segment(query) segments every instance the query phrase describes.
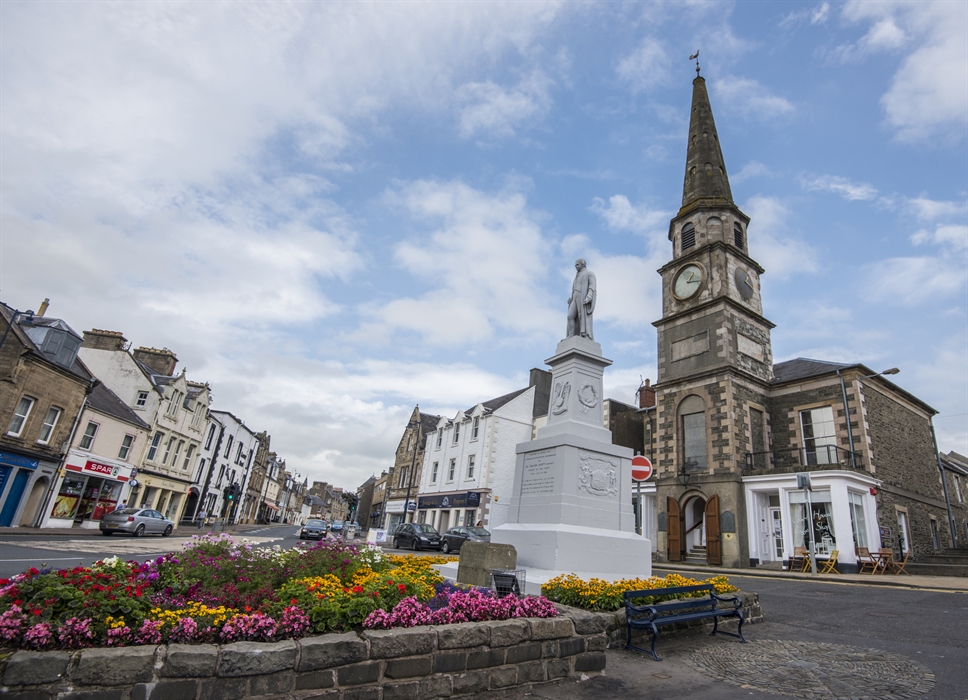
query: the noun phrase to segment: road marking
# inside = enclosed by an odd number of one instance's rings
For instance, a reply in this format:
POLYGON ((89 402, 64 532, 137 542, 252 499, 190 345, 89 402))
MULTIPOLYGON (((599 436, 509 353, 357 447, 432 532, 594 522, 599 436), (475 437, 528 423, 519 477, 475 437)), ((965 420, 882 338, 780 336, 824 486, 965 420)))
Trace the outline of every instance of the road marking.
MULTIPOLYGON (((18 545, 37 549, 58 550, 69 548, 80 553, 101 554, 107 551, 117 554, 129 555, 173 551, 180 551, 184 545, 191 542, 191 538, 179 538, 173 537, 160 540, 146 540, 139 538, 133 538, 125 540, 114 539, 110 542, 100 539, 87 538, 83 540, 74 540, 51 542, 32 542, 28 544, 18 545)), ((262 544, 278 541, 282 539, 277 537, 233 537, 236 541, 240 542, 244 539, 253 544, 262 544)))

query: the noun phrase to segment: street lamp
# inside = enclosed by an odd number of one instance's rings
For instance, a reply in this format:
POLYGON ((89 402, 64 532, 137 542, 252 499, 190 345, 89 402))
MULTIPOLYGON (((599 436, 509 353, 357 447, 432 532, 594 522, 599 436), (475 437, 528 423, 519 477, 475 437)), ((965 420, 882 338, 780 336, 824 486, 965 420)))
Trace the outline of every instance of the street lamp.
MULTIPOLYGON (((840 381, 843 401, 845 408, 845 415, 849 444, 852 469, 857 469, 853 437, 850 423, 848 399, 844 379, 839 368, 836 372, 840 381)), ((858 381, 882 375, 895 375, 900 372, 899 368, 895 367, 880 372, 860 377, 858 381)))

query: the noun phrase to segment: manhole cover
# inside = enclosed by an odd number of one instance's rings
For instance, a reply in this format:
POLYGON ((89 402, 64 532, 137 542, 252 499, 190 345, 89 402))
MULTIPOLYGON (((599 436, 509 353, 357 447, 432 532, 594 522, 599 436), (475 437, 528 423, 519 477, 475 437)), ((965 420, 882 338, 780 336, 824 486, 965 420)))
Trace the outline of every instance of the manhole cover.
POLYGON ((690 665, 727 683, 764 692, 802 698, 833 700, 879 700, 883 698, 914 698, 929 692, 934 686, 935 678, 930 669, 903 656, 878 650, 819 643, 779 641, 758 641, 745 644, 732 643, 712 644, 695 651, 686 660, 690 665))

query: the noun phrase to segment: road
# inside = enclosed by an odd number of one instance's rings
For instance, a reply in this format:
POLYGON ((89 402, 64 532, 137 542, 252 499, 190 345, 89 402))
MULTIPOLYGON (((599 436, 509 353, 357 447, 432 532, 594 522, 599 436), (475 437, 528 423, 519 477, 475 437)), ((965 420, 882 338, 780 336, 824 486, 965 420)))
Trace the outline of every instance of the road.
MULTIPOLYGON (((504 697, 533 700, 608 700, 693 698, 697 700, 723 700, 778 697, 853 698, 909 697, 942 700, 968 699, 968 601, 966 593, 774 578, 731 576, 732 583, 759 594, 765 622, 745 627, 747 646, 729 637, 692 636, 662 639, 657 648, 664 661, 620 649, 608 650, 605 675, 581 681, 560 681, 504 697), (742 680, 733 686, 716 677, 725 673, 742 680)), ((0 576, 7 577, 32 566, 71 566, 114 555, 138 560, 181 549, 188 537, 137 538, 72 537, 68 535, 20 535, 0 541, 0 576)), ((238 534, 262 546, 293 546, 298 540, 298 529, 291 526, 269 526, 238 534)))

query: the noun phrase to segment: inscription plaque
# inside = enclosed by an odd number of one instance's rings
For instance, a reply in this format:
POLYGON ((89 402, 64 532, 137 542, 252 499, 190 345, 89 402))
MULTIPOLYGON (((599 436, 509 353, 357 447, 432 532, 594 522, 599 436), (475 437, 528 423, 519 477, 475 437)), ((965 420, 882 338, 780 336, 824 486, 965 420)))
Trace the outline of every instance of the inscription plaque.
POLYGON ((522 496, 532 494, 554 493, 555 479, 554 467, 555 461, 555 450, 543 450, 524 455, 521 491, 522 496))

